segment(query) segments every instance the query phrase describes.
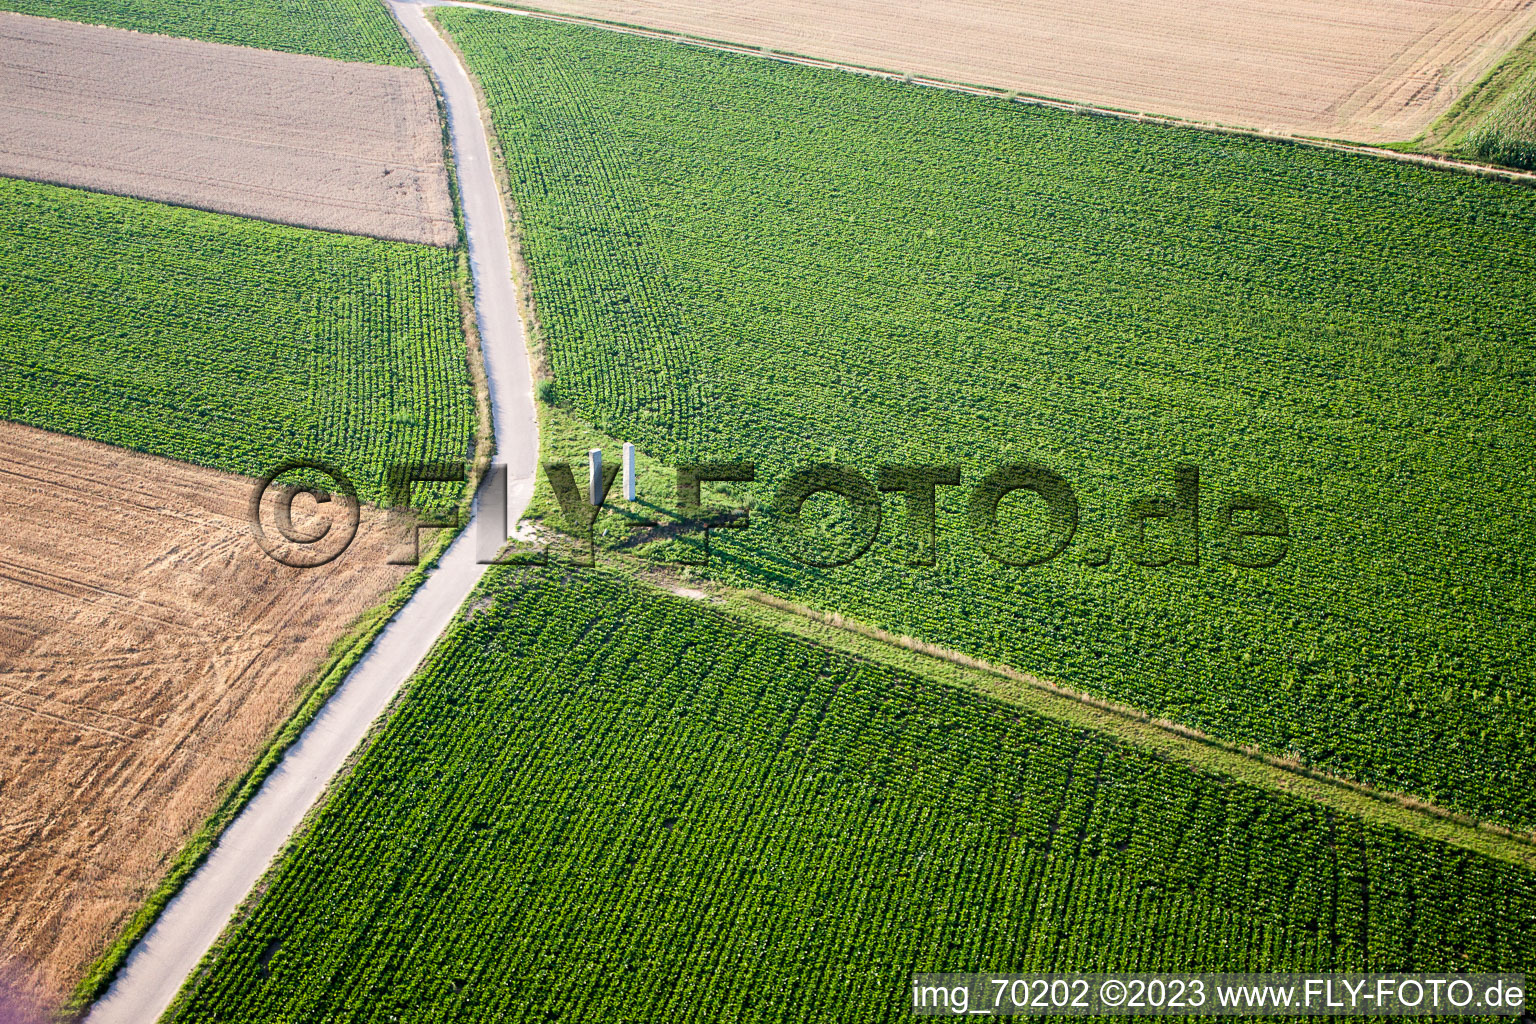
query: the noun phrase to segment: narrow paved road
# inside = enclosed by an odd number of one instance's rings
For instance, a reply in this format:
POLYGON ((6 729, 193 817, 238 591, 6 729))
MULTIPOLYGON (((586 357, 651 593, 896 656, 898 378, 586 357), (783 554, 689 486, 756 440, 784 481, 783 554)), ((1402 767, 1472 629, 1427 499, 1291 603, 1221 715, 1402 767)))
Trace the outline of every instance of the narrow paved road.
MULTIPOLYGON (((87 1024, 149 1024, 161 1015, 306 814, 441 633, 487 568, 476 559, 476 521, 483 519, 477 508, 474 520, 447 551, 436 570, 384 631, 240 815, 231 823, 207 859, 132 952, 112 987, 90 1010, 87 1024)), ((415 4, 389 0, 390 9, 424 54, 445 95, 476 292, 476 313, 490 385, 493 426, 498 448, 496 461, 508 466, 509 522, 515 522, 532 495, 538 443, 530 367, 512 280, 506 221, 478 104, 466 72, 415 4)))

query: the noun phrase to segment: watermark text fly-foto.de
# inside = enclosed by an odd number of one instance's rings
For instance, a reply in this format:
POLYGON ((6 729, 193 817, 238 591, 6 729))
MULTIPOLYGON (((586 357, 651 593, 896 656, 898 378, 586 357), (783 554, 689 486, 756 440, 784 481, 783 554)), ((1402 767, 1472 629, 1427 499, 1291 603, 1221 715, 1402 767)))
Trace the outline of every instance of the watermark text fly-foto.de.
POLYGON ((911 1010, 918 1016, 1225 1016, 1422 1017, 1437 1016, 1522 1017, 1527 1011, 1525 976, 1518 974, 1399 973, 1367 974, 1240 973, 1194 974, 1095 973, 1091 974, 932 974, 915 974, 911 981, 911 1010))
MULTIPOLYGON (((972 547, 1000 565, 1023 569, 1050 564, 1069 550, 1078 531, 1080 507, 1073 485, 1055 469, 1030 461, 1008 463, 968 480, 958 465, 880 464, 871 475, 852 465, 824 461, 799 467, 779 480, 767 509, 705 505, 703 485, 754 483, 758 478, 754 462, 687 463, 675 467, 675 519, 667 524, 671 536, 693 536, 698 542, 684 564, 709 564, 711 532, 750 530, 758 523, 780 555, 808 566, 830 569, 851 564, 868 555, 885 526, 888 503, 902 507, 900 558, 911 567, 935 566, 940 542, 938 507, 941 488, 963 491, 965 527, 945 541, 972 547), (844 511, 833 526, 807 520, 806 505, 822 495, 844 511), (1027 526, 1021 529, 1018 515, 1003 516, 1004 499, 1022 498, 1027 526)), ((1202 495, 1200 469, 1180 462, 1171 468, 1169 494, 1140 496, 1127 502, 1116 517, 1118 550, 1130 563, 1149 568, 1199 565, 1203 549, 1228 565, 1262 570, 1280 564, 1291 550, 1291 522, 1285 508, 1268 496, 1239 492, 1202 495)), ((354 485, 336 466, 293 460, 261 479, 249 504, 252 529, 263 549, 281 562, 301 567, 323 564, 341 554, 356 533, 359 511, 354 485), (333 512, 323 525, 300 529, 293 520, 293 502, 302 493, 333 512), (329 485, 278 484, 278 477, 298 471, 330 479, 329 485)), ((569 565, 592 565, 596 555, 594 527, 621 472, 592 451, 583 489, 575 466, 561 461, 541 466, 576 548, 569 565)), ((394 536, 392 562, 415 564, 421 529, 459 526, 456 514, 424 518, 407 514, 413 484, 465 481, 469 467, 465 463, 435 462, 390 467, 386 475, 394 536)), ((509 536, 506 512, 507 470, 497 463, 481 479, 475 523, 479 561, 494 562, 509 536)), ((1079 563, 1102 567, 1113 559, 1113 548, 1101 544, 1080 551, 1079 563)), ((626 503, 636 500, 633 449, 626 444, 623 492, 626 503)), ((637 529, 661 527, 660 520, 639 518, 630 525, 637 529)))

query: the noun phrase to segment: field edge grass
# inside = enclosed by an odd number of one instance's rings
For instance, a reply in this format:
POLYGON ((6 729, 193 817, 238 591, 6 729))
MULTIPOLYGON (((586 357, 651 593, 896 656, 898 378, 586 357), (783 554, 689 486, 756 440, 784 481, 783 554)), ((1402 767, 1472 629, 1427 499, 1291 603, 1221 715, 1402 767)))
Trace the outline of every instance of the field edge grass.
MULTIPOLYGON (((1536 96, 1536 31, 1532 31, 1527 37, 1508 51, 1442 115, 1423 133, 1405 147, 1415 151, 1441 153, 1467 159, 1497 160, 1478 155, 1472 139, 1481 131, 1491 130, 1489 124, 1507 100, 1524 90, 1536 96)), ((1530 171, 1531 166, 1511 163, 1507 165, 1530 171)), ((1526 145, 1536 145, 1536 141, 1528 141, 1526 145)))
POLYGON ((1039 677, 862 623, 835 612, 820 611, 761 592, 720 588, 719 599, 740 618, 765 623, 849 655, 900 668, 948 685, 986 695, 1059 722, 1087 728, 1148 754, 1275 792, 1298 797, 1376 824, 1388 826, 1530 869, 1536 869, 1536 837, 1434 805, 1411 795, 1376 788, 1306 766, 1250 746, 1231 743, 1129 706, 1107 701, 1039 677))
MULTIPOLYGON (((797 603, 776 595, 714 581, 680 563, 672 567, 596 538, 596 554, 602 568, 673 596, 703 601, 742 620, 801 637, 844 654, 898 668, 953 687, 982 694, 1051 719, 1111 737, 1154 756, 1300 798, 1370 821, 1536 870, 1536 832, 1527 832, 1435 804, 1409 793, 1380 788, 1247 744, 1230 741, 1119 701, 1110 700, 1011 665, 996 663, 870 624, 835 610, 797 603)), ((566 460, 573 445, 611 450, 620 443, 559 402, 536 402, 540 425, 541 463, 566 460)), ((533 529, 553 563, 570 554, 575 540, 560 514, 546 475, 540 472, 534 497, 520 522, 533 529)), ((648 490, 657 483, 647 475, 648 490)))

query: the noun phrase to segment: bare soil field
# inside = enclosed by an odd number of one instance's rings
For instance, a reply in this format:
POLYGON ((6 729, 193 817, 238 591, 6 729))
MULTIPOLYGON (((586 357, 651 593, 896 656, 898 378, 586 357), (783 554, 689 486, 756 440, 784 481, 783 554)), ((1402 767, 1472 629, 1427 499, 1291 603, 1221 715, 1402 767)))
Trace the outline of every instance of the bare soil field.
POLYGON ((648 27, 837 61, 1134 111, 1286 133, 1376 143, 1415 137, 1536 26, 1536 0, 1030 0, 948 0, 919 4, 882 0, 625 0, 525 0, 521 6, 648 27))
POLYGON ((425 72, 144 34, 0 12, 0 175, 57 183, 292 224, 405 241, 451 246, 456 238, 435 98, 425 72))
MULTIPOLYGON (((253 480, 0 421, 0 503, 5 509, 0 539, 0 979, 18 996, 48 1009, 59 1005, 159 881, 174 856, 294 709, 334 640, 402 579, 407 567, 388 565, 384 532, 366 508, 356 541, 338 559, 316 570, 286 568, 261 553, 245 521, 253 480)), ((311 530, 304 502, 295 501, 295 528, 311 530)))

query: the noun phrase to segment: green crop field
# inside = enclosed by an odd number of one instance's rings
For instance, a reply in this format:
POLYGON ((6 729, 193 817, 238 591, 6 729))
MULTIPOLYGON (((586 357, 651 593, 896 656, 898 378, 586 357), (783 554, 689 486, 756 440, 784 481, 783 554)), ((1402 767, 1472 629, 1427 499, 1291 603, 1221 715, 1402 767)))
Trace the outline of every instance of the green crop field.
POLYGON ((766 630, 606 574, 494 570, 380 733, 189 989, 172 1021, 905 1020, 909 973, 922 970, 1516 969, 1536 956, 1536 874, 1161 761, 1098 734, 1065 728, 998 703, 766 630))
MULTIPOLYGON (((475 408, 455 287, 455 251, 296 228, 22 181, 0 179, 0 372, 0 418, 258 477, 288 458, 321 459, 347 472, 365 501, 387 501, 386 470, 396 463, 467 459, 476 433, 475 408)), ((456 502, 461 485, 431 485, 416 492, 420 503, 436 508, 456 502)))
POLYGON ((1529 170, 1536 170, 1536 76, 1532 76, 1519 91, 1512 93, 1490 113, 1486 121, 1467 136, 1466 147, 1469 154, 1479 159, 1487 160, 1529 170))
POLYGON ((382 0, 151 0, 0 0, 0 8, 25 14, 252 47, 307 54, 343 60, 413 67, 416 59, 382 0))
MULTIPOLYGON (((444 7, 433 15, 453 34, 485 88, 507 165, 560 414, 593 426, 557 456, 579 458, 592 441, 630 441, 659 463, 752 460, 758 479, 733 491, 756 507, 748 530, 714 531, 711 573, 1025 670, 1319 767, 1527 828, 1536 824, 1536 792, 1508 767, 1536 761, 1536 516, 1536 192, 1518 186, 1313 148, 1061 112, 526 18, 444 7), (956 465, 963 485, 938 487, 938 565, 906 565, 902 495, 886 494, 880 539, 854 564, 825 570, 790 556, 806 550, 774 530, 775 490, 792 470, 825 460, 848 464, 872 484, 883 464, 956 465), (1048 565, 1017 567, 990 558, 969 526, 970 489, 995 469, 1039 462, 1072 485, 1081 514, 1070 546, 1048 565), (1145 546, 1125 536, 1122 517, 1144 495, 1173 501, 1178 464, 1197 465, 1200 515, 1151 522, 1145 546), (1254 521, 1229 504, 1245 493, 1278 502, 1290 532, 1282 562, 1248 569, 1222 559, 1263 560, 1278 543, 1230 533, 1254 521)), ((1041 515, 1019 491, 1002 502, 1002 523, 1023 538, 1000 552, 1016 562, 1042 550, 1041 515)), ((669 483, 641 496, 653 506, 674 504, 669 483)))
POLYGON ((1483 104, 1469 104, 1467 115, 1457 121, 1473 122, 1459 140, 1459 151, 1464 155, 1528 170, 1536 170, 1536 34, 1506 58, 1505 65, 1498 69, 1501 90, 1491 81, 1481 91, 1498 97, 1483 104))

